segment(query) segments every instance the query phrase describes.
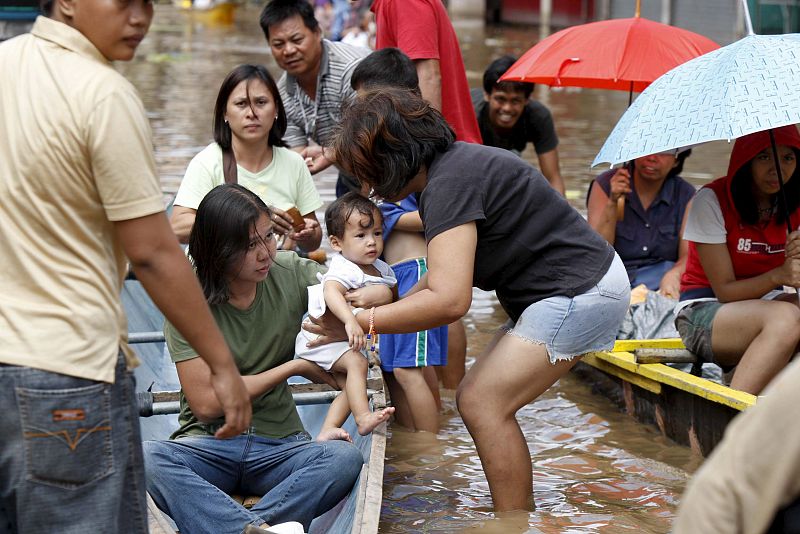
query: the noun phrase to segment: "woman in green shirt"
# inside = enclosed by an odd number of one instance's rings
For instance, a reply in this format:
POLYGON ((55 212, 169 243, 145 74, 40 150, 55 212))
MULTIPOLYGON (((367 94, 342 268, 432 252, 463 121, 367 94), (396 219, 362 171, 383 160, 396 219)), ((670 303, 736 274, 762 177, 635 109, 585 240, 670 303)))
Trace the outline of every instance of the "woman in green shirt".
POLYGON ((246 526, 258 527, 291 520, 301 522, 306 530, 313 519, 337 504, 351 489, 364 462, 360 451, 350 443, 350 436, 341 428, 323 430, 314 442, 303 427, 286 381, 290 376, 300 375, 316 382, 336 383, 331 376, 313 362, 293 359, 295 338, 307 307, 307 287, 316 283, 320 265, 300 258, 293 252, 278 251, 270 210, 259 197, 240 185, 223 185, 212 189, 199 205, 188 246, 201 285, 217 323, 231 349, 253 403, 252 428, 229 440, 214 439, 214 432, 222 423, 222 408, 210 385, 210 369, 172 325, 165 323, 167 344, 182 386, 180 427, 168 441, 149 441, 144 444, 148 491, 160 508, 172 517, 181 532, 240 534, 246 526), (264 496, 249 511, 229 497, 229 492, 264 496))

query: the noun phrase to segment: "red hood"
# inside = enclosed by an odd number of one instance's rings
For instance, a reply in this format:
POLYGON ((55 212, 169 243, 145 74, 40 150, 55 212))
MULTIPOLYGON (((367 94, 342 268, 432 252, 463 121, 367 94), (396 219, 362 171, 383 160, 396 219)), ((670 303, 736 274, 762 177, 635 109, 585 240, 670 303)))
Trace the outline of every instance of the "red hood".
MULTIPOLYGON (((756 156, 761 151, 770 146, 769 130, 765 130, 741 137, 737 139, 732 150, 729 166, 727 174, 728 179, 732 179, 733 175, 744 165, 756 156)), ((790 125, 771 130, 775 133, 774 134, 777 145, 785 145, 793 147, 800 150, 800 136, 796 126, 790 125)), ((784 176, 784 181, 788 178, 784 176)))

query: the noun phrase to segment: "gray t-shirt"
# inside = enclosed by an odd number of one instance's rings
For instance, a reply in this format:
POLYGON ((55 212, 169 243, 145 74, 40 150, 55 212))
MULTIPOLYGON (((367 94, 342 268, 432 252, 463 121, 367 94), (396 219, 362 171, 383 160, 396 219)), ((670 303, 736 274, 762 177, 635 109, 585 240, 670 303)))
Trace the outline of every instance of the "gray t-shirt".
POLYGON ((475 220, 478 235, 473 280, 474 285, 485 290, 495 290, 501 304, 512 319, 516 320, 530 304, 555 295, 573 297, 590 289, 604 276, 614 257, 614 250, 548 183, 538 170, 510 152, 497 148, 459 142, 455 142, 447 151, 436 156, 428 171, 427 184, 420 197, 420 211, 427 241, 448 230, 475 220))

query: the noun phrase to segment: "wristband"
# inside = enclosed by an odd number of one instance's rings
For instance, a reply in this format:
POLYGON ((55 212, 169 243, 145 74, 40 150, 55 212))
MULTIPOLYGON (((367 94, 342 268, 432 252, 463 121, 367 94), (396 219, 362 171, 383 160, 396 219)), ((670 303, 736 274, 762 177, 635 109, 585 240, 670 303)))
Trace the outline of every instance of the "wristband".
POLYGON ((369 319, 368 332, 366 338, 370 342, 369 351, 374 354, 376 354, 378 350, 378 338, 377 334, 375 330, 374 319, 375 307, 371 307, 369 314, 369 319))

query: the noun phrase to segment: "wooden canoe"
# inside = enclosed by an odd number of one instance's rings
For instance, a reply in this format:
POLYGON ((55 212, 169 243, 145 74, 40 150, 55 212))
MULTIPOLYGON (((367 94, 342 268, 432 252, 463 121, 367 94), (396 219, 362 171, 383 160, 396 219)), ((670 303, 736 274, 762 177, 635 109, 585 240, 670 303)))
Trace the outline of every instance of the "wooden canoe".
POLYGON ((680 339, 662 339, 658 340, 619 340, 612 351, 587 354, 572 370, 591 384, 594 391, 608 397, 624 411, 643 423, 655 425, 663 435, 706 456, 722 438, 726 426, 736 415, 756 402, 756 396, 743 392, 660 363, 641 363, 641 361, 675 361, 685 363, 690 360, 680 339), (649 350, 649 355, 637 357, 636 351, 649 350), (662 358, 657 357, 659 350, 664 354, 662 358))
MULTIPOLYGON (((142 362, 136 369, 137 389, 141 411, 149 416, 140 418, 143 439, 165 439, 177 428, 176 391, 180 388, 175 369, 167 353, 161 332, 163 327, 163 317, 136 280, 126 280, 121 297, 128 317, 130 336, 136 343, 131 344, 142 362)), ((314 520, 308 532, 328 533, 377 534, 381 508, 387 425, 383 423, 367 436, 358 435, 352 416, 344 425, 365 457, 365 464, 357 481, 349 495, 330 511, 314 520)), ((313 435, 317 434, 334 393, 327 385, 295 383, 291 385, 304 426, 313 435), (320 397, 326 397, 327 402, 319 405, 320 397)), ((374 408, 386 407, 386 394, 380 369, 376 366, 370 370, 368 382, 374 408)), ((148 506, 150 521, 150 532, 156 534, 175 533, 174 524, 160 512, 149 497, 148 506)))

